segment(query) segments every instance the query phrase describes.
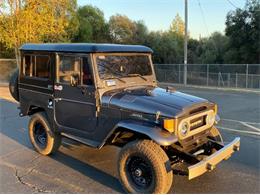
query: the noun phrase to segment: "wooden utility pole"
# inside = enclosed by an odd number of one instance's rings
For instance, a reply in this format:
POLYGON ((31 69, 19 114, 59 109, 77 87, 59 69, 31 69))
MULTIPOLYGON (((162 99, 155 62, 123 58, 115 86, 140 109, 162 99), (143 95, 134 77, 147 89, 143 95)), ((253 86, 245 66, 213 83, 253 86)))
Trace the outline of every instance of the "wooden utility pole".
POLYGON ((188 37, 188 3, 187 1, 189 0, 185 0, 185 30, 184 45, 184 76, 183 74, 184 78, 184 84, 186 87, 187 83, 187 53, 188 37))

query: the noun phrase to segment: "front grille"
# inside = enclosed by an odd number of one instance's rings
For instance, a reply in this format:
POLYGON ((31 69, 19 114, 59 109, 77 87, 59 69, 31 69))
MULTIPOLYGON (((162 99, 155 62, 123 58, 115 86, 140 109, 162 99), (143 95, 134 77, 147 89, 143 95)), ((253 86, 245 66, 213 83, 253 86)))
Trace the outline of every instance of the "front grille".
POLYGON ((206 125, 206 116, 202 116, 191 120, 190 123, 190 129, 191 131, 195 129, 204 126, 202 125, 206 125))
POLYGON ((185 122, 189 124, 189 126, 190 130, 189 130, 187 135, 182 135, 184 134, 180 133, 180 128, 181 126, 179 125, 178 129, 178 136, 180 140, 186 139, 186 138, 194 135, 198 133, 206 130, 210 128, 211 128, 212 124, 209 124, 207 121, 207 116, 210 115, 214 114, 213 111, 214 110, 206 110, 208 111, 201 112, 193 115, 189 117, 183 119, 179 121, 179 124, 184 124, 183 123, 185 122))

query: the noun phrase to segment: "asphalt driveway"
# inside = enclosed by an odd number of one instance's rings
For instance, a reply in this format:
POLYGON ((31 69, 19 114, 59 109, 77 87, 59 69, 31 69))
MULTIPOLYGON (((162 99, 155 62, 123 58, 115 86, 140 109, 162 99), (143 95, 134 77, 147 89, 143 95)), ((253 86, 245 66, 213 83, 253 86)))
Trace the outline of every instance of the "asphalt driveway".
MULTIPOLYGON (((93 149, 66 139, 63 140, 62 146, 56 154, 49 157, 41 156, 33 150, 28 138, 27 129, 28 117, 18 118, 17 103, 10 98, 7 88, 0 86, 0 193, 123 193, 122 188, 117 178, 117 157, 118 149, 115 147, 106 147, 101 150, 93 149)), ((225 141, 230 141, 237 136, 241 136, 241 151, 228 160, 220 164, 216 170, 190 181, 185 177, 179 176, 175 176, 171 193, 260 193, 260 129, 260 93, 255 93, 189 88, 180 88, 181 91, 209 99, 218 103, 222 122, 218 125, 224 136, 225 141)))

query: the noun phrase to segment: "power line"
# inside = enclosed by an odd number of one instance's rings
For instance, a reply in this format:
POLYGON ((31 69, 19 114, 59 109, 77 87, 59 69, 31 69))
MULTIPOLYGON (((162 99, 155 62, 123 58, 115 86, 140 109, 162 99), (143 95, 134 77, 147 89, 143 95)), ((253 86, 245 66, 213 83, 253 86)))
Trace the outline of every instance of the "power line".
POLYGON ((207 32, 207 33, 209 37, 209 32, 208 27, 206 21, 204 12, 200 2, 200 0, 196 0, 198 1, 199 8, 200 6, 200 11, 202 16, 203 22, 207 32))
POLYGON ((203 20, 204 25, 206 29, 208 35, 209 37, 209 32, 205 17, 204 12, 201 5, 200 0, 196 0, 198 1, 198 4, 200 8, 201 13, 203 20))
POLYGON ((231 0, 227 0, 228 3, 234 7, 234 8, 239 9, 231 0))
MULTIPOLYGON (((200 2, 200 0, 196 0, 198 1, 198 4, 200 8, 201 13, 203 20, 203 21, 207 32, 208 38, 210 35, 206 21, 204 12, 200 2)), ((217 51, 217 47, 216 43, 214 39, 212 39, 213 43, 214 46, 216 51, 217 51)))

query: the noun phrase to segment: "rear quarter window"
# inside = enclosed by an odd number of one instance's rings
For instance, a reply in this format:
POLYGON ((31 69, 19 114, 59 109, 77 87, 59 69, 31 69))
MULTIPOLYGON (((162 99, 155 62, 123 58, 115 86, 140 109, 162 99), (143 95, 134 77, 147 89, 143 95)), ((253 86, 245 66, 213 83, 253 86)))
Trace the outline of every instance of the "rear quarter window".
POLYGON ((46 55, 25 55, 23 59, 24 69, 23 71, 24 75, 24 76, 31 77, 41 78, 45 79, 49 79, 51 74, 50 69, 51 63, 50 56, 46 55))

